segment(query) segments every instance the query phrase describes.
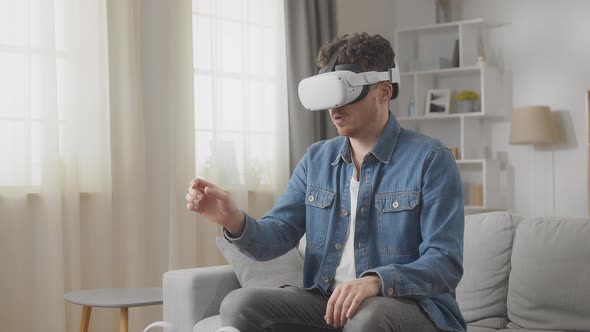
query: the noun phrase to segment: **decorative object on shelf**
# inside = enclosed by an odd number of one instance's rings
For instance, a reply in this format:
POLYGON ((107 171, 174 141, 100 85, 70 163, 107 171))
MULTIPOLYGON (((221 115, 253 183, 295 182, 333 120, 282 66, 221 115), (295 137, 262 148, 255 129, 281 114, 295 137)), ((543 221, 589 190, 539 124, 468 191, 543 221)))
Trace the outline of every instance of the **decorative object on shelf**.
POLYGON ((486 61, 485 62, 485 57, 483 56, 478 56, 477 59, 476 65, 481 67, 485 65, 486 61))
POLYGON ((415 59, 410 62, 410 70, 414 72, 425 71, 435 70, 449 68, 453 67, 451 60, 443 57, 432 57, 427 59, 415 59))
POLYGON ((449 148, 453 155, 455 159, 455 160, 459 160, 460 158, 459 150, 458 147, 451 147, 449 148))
POLYGON ((481 66, 485 64, 486 59, 485 55, 485 51, 483 39, 482 32, 481 30, 478 31, 477 42, 477 56, 476 65, 481 66))
POLYGON ((411 96, 408 104, 408 108, 407 113, 408 117, 412 117, 416 116, 415 103, 414 97, 412 96, 411 96))
POLYGON ((457 103, 457 108, 456 113, 463 113, 476 112, 478 111, 477 104, 480 98, 479 94, 475 91, 471 90, 462 90, 457 92, 455 96, 455 100, 457 103))
POLYGON ((471 205, 476 206, 484 206, 483 193, 483 184, 479 183, 475 184, 471 184, 471 205))
POLYGON ((435 14, 436 18, 436 23, 443 23, 451 21, 452 17, 451 16, 451 0, 436 0, 436 8, 435 6, 436 12, 435 14))
POLYGON ((481 155, 482 159, 491 159, 490 148, 488 145, 483 145, 481 148, 481 155))
POLYGON ((459 45, 459 41, 457 38, 454 43, 452 58, 452 66, 457 68, 460 67, 460 60, 459 45))
POLYGON ((430 89, 427 93, 427 97, 425 113, 428 115, 440 115, 449 113, 450 99, 450 89, 430 89))
POLYGON ((555 126, 552 119, 550 108, 547 106, 527 106, 529 107, 514 108, 512 115, 512 121, 510 135, 510 144, 522 144, 543 145, 552 144, 557 142, 557 135, 555 126))

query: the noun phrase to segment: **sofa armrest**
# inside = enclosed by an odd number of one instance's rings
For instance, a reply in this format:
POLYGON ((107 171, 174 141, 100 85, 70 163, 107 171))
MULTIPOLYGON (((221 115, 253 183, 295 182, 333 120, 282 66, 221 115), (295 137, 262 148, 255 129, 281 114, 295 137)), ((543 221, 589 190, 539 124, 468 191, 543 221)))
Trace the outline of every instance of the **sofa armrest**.
POLYGON ((229 265, 217 266, 170 271, 165 273, 163 279, 163 316, 164 320, 172 323, 177 327, 179 332, 192 332, 195 324, 202 319, 211 316, 219 314, 219 309, 222 301, 228 293, 240 287, 240 285, 230 264, 229 265))

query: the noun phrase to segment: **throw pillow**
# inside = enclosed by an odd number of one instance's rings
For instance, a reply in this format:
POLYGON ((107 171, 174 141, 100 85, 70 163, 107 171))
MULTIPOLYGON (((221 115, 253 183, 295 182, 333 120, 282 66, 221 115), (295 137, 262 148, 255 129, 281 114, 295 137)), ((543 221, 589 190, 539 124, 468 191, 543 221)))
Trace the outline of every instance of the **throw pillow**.
POLYGON ((521 217, 505 212, 491 212, 465 216, 464 247, 464 256, 463 260, 464 274, 456 290, 457 301, 462 314, 467 323, 471 323, 491 317, 507 317, 506 295, 508 291, 508 280, 511 268, 511 253, 513 240, 516 227, 521 217))
POLYGON ((296 247, 282 256, 269 261, 256 261, 239 251, 237 247, 222 237, 217 237, 216 242, 219 249, 224 257, 232 266, 239 282, 243 288, 262 287, 278 287, 286 285, 298 286, 302 286, 303 261, 296 247))

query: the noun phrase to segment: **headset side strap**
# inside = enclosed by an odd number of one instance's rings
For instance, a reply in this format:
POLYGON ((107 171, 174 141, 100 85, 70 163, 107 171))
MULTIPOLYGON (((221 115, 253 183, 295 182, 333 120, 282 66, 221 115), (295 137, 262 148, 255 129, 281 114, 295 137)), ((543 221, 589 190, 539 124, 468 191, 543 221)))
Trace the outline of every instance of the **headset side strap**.
POLYGON ((350 74, 348 77, 348 83, 352 86, 362 86, 379 82, 384 81, 389 81, 390 77, 390 71, 383 72, 369 71, 371 72, 366 72, 355 74, 350 74))

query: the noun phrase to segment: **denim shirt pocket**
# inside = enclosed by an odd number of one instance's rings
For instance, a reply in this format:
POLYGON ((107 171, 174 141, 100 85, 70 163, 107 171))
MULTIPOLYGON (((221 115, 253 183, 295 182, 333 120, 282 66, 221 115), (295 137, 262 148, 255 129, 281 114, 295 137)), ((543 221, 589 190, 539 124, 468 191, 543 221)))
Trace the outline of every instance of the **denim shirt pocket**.
POLYGON ((382 254, 388 256, 398 256, 399 263, 412 261, 417 257, 420 238, 419 211, 420 191, 401 191, 399 192, 393 192, 377 194, 375 198, 375 205, 377 213, 379 232, 379 247, 382 254))
POLYGON ((335 193, 328 190, 308 185, 305 196, 307 228, 306 231, 307 248, 312 249, 320 249, 324 244, 326 236, 332 204, 333 204, 335 193))

